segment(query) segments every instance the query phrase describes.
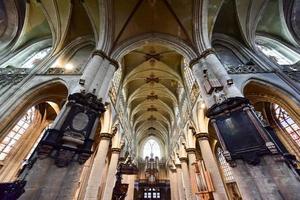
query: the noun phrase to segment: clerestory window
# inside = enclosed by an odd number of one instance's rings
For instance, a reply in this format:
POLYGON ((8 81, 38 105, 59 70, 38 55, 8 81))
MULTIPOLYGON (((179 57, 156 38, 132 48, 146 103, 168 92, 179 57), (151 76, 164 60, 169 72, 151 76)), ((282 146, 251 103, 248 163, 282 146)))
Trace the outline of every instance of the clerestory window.
POLYGON ((42 62, 43 59, 51 52, 52 48, 53 47, 50 47, 46 48, 40 51, 36 52, 29 57, 21 64, 21 68, 31 68, 37 65, 42 62))
POLYGON ((282 65, 292 65, 296 63, 300 60, 300 55, 291 49, 277 41, 269 38, 259 37, 260 38, 256 40, 256 44, 259 50, 269 58, 277 63, 277 64, 282 65))

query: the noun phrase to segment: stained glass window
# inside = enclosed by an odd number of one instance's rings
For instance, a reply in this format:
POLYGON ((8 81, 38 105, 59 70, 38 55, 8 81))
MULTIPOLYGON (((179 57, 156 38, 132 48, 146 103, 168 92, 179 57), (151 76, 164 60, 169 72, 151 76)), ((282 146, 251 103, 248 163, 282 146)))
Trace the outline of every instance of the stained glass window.
POLYGON ((217 148, 217 157, 223 173, 224 179, 225 182, 227 183, 234 182, 234 179, 233 175, 232 170, 226 160, 223 154, 223 150, 221 148, 217 148))
POLYGON ((158 159, 159 157, 160 159, 161 155, 159 144, 153 139, 149 139, 145 144, 143 150, 143 158, 147 157, 148 156, 149 158, 153 157, 154 159, 157 155, 158 159))
POLYGON ((0 144, 0 161, 4 160, 16 144, 17 142, 30 126, 33 121, 35 114, 35 109, 36 108, 32 107, 26 113, 17 123, 13 128, 2 141, 0 144))
POLYGON ((280 124, 283 129, 287 135, 293 139, 297 144, 300 148, 300 128, 290 116, 287 112, 287 111, 283 109, 283 108, 276 104, 272 104, 276 119, 280 124))

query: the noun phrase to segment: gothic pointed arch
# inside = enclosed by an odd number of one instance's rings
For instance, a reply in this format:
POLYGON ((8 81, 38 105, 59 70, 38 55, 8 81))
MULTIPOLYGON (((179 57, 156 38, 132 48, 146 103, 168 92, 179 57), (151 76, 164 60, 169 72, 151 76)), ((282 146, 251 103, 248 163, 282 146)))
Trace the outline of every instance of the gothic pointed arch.
MULTIPOLYGON (((300 155, 299 153, 300 149, 298 143, 297 144, 298 133, 297 133, 300 122, 299 109, 299 101, 296 101, 294 97, 290 94, 286 93, 281 89, 271 84, 264 83, 259 81, 255 81, 251 80, 244 88, 244 95, 252 102, 260 117, 264 126, 268 127, 269 126, 274 130, 275 138, 276 142, 276 135, 279 139, 279 146, 281 146, 281 150, 295 155, 298 160, 300 155), (289 123, 286 124, 285 120, 289 120, 289 123), (292 126, 295 128, 288 128, 292 126)), ((269 131, 272 133, 272 130, 269 131)))

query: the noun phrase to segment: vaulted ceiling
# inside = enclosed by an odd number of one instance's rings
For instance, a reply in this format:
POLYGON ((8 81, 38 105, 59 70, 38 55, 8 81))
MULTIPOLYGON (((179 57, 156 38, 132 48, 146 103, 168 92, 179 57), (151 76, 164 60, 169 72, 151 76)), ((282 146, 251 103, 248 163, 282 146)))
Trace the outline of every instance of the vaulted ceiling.
MULTIPOLYGON (((78 38, 89 37, 94 39, 98 47, 110 56, 116 49, 132 39, 143 35, 152 36, 162 35, 173 38, 175 42, 182 41, 196 54, 200 54, 198 46, 210 41, 213 36, 219 34, 225 34, 247 46, 253 45, 257 34, 271 35, 295 46, 299 39, 299 24, 300 18, 298 1, 294 0, 289 1, 273 0, 264 1, 260 0, 130 0, 17 0, 6 1, 0 0, 0 50, 17 50, 44 38, 52 38, 53 53, 57 53, 78 38), (204 43, 202 37, 207 37, 204 43), (290 30, 294 31, 291 35, 290 30)), ((123 56, 120 60, 124 74, 122 90, 125 95, 130 124, 134 133, 138 138, 142 138, 150 134, 154 134, 166 141, 170 136, 178 109, 178 90, 183 87, 181 70, 183 57, 174 50, 157 43, 148 42, 123 56)), ((0 51, 1 58, 5 57, 5 51, 0 51)))
POLYGON ((165 0, 114 0, 114 11, 113 9, 115 23, 114 26, 113 42, 113 46, 117 45, 123 41, 130 38, 147 33, 163 33, 177 37, 191 44, 192 42, 192 25, 193 15, 190 13, 193 13, 193 0, 175 0, 171 1, 165 0))
POLYGON ((124 71, 125 75, 123 83, 123 91, 126 95, 126 99, 128 110, 130 123, 133 130, 139 139, 149 135, 154 135, 164 140, 168 138, 175 120, 175 116, 176 108, 178 108, 178 88, 183 88, 181 73, 182 56, 176 52, 160 45, 152 43, 141 47, 131 52, 124 57, 122 62, 124 67, 124 71))

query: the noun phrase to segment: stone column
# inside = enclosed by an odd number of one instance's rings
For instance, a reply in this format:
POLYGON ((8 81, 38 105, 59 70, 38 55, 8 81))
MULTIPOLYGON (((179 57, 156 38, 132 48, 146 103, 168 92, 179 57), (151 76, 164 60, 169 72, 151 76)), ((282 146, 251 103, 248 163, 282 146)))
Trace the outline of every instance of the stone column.
POLYGON ((26 167, 20 176, 20 179, 24 179, 28 182, 25 186, 25 192, 19 199, 73 199, 78 186, 78 183, 83 166, 82 164, 89 158, 92 153, 91 149, 93 144, 95 132, 99 122, 100 115, 105 111, 104 106, 97 98, 96 95, 79 93, 70 94, 64 108, 59 114, 60 121, 56 121, 51 129, 46 130, 45 134, 38 146, 37 149, 32 158, 38 158, 35 160, 28 161, 34 165, 26 167))
POLYGON ((127 200, 133 200, 134 198, 134 193, 135 181, 137 177, 137 175, 126 175, 127 177, 127 183, 129 184, 126 198, 124 199, 127 200))
POLYGON ((98 198, 99 186, 100 188, 102 174, 105 166, 105 159, 107 155, 108 149, 112 135, 109 133, 101 133, 100 136, 101 137, 97 152, 96 153, 91 171, 86 190, 85 196, 84 200, 97 200, 98 198))
POLYGON ((170 183, 171 195, 171 199, 174 200, 178 200, 178 195, 179 197, 178 191, 178 187, 176 173, 176 168, 173 168, 173 166, 169 166, 169 175, 170 183))
POLYGON ((262 200, 263 198, 260 194, 260 193, 255 182, 255 181, 248 170, 244 162, 245 161, 239 160, 236 161, 237 166, 233 168, 232 169, 233 174, 236 182, 238 186, 239 191, 243 199, 253 199, 262 200))
POLYGON ((181 167, 183 175, 183 183, 185 190, 185 196, 187 200, 191 200, 192 199, 192 195, 191 184, 189 172, 188 167, 188 162, 187 153, 185 149, 185 147, 186 143, 182 143, 179 148, 179 152, 178 155, 181 165, 181 167))
POLYGON ((196 178, 195 167, 193 165, 197 162, 196 159, 196 154, 195 156, 196 149, 192 148, 187 148, 186 151, 188 155, 189 165, 189 173, 191 181, 191 185, 193 196, 195 195, 195 192, 197 192, 197 185, 195 185, 196 183, 196 178))
POLYGON ((204 101, 208 109, 216 103, 217 103, 214 95, 216 94, 215 91, 208 93, 205 88, 204 84, 207 79, 207 74, 211 74, 214 78, 218 80, 222 86, 222 89, 217 93, 219 94, 223 92, 226 98, 237 97, 244 97, 240 90, 236 87, 231 78, 227 72, 225 68, 216 55, 213 49, 208 49, 202 53, 197 59, 191 61, 190 65, 194 75, 200 87, 201 94, 204 101))
POLYGON ((185 188, 185 192, 186 200, 191 200, 193 199, 192 194, 191 185, 190 176, 188 168, 188 161, 187 157, 181 157, 180 159, 179 157, 181 164, 181 165, 183 176, 183 180, 185 188))
POLYGON ((112 198, 112 194, 114 186, 116 179, 116 174, 118 162, 119 157, 120 153, 121 150, 118 148, 114 148, 113 150, 112 148, 112 153, 109 166, 106 182, 105 188, 104 190, 102 199, 105 200, 109 200, 112 198))
POLYGON ((244 97, 243 96, 240 90, 233 84, 228 84, 228 80, 232 79, 231 78, 227 72, 225 68, 218 58, 215 53, 209 53, 204 59, 204 60, 206 67, 207 68, 211 69, 216 77, 221 83, 224 87, 224 91, 229 99, 229 97, 242 97, 244 97))
POLYGON ((79 85, 75 87, 72 91, 73 92, 79 92, 83 89, 87 92, 92 93, 98 96, 99 97, 104 98, 105 96, 104 94, 108 92, 108 90, 109 84, 112 79, 114 73, 118 67, 118 63, 110 58, 103 52, 100 50, 95 50, 92 55, 92 57, 88 62, 79 81, 79 85), (101 93, 98 92, 101 91, 101 93))
POLYGON ((201 152, 205 165, 206 169, 210 172, 212 178, 215 191, 213 193, 214 199, 218 200, 220 199, 225 200, 223 199, 228 199, 226 194, 225 187, 223 183, 219 169, 210 145, 208 139, 208 133, 198 133, 196 136, 197 140, 198 140, 201 152))
MULTIPOLYGON (((103 56, 100 56, 102 55, 98 53, 100 52, 99 50, 95 50, 92 55, 92 57, 88 62, 85 69, 84 70, 82 75, 80 79, 80 83, 85 89, 89 89, 94 79, 97 72, 102 64, 103 60, 103 56)), ((79 91, 80 90, 76 91, 79 92, 79 91)))
POLYGON ((180 200, 184 200, 185 198, 185 194, 183 184, 182 177, 182 173, 181 164, 179 163, 177 163, 175 164, 176 168, 177 182, 177 186, 179 198, 180 200))
POLYGON ((193 65, 192 68, 193 73, 195 78, 198 83, 201 95, 203 100, 204 100, 205 104, 207 107, 211 107, 215 102, 213 96, 211 95, 206 94, 206 91, 203 83, 205 82, 202 66, 201 68, 202 64, 203 66, 202 62, 204 61, 199 61, 199 63, 193 65))
MULTIPOLYGON (((78 183, 83 164, 90 156, 93 152, 91 151, 95 137, 96 130, 99 124, 99 119, 102 113, 105 112, 105 106, 101 100, 106 98, 109 88, 109 84, 113 77, 114 72, 118 66, 117 62, 111 59, 101 51, 96 50, 87 65, 79 82, 75 87, 70 89, 70 94, 66 103, 54 122, 52 127, 45 132, 45 135, 39 144, 35 156, 36 160, 33 167, 27 167, 19 177, 24 177, 27 182, 24 193, 20 199, 72 199, 78 186, 78 183), (104 76, 100 76, 103 72, 104 76)), ((104 140, 100 143, 99 154, 106 154, 109 142, 104 140)), ((98 157, 94 159, 101 164, 92 167, 103 168, 104 159, 98 157)), ((93 187, 99 187, 89 183, 87 190, 94 191, 93 187)), ((103 171, 97 172, 92 170, 95 174, 94 179, 101 178, 96 176, 103 171)), ((108 131, 100 130, 103 132, 110 132, 108 131)), ((100 180, 95 180, 97 184, 100 180)), ((91 196, 95 196, 88 193, 91 196)))
MULTIPOLYGON (((220 142, 223 149, 225 158, 233 166, 233 171, 239 188, 243 198, 248 199, 300 199, 295 196, 291 197, 290 194, 298 194, 296 191, 300 189, 300 185, 294 178, 291 171, 292 167, 288 168, 284 162, 274 164, 274 160, 278 153, 276 147, 270 139, 268 132, 261 124, 255 115, 248 100, 244 98, 241 92, 234 84, 227 72, 225 68, 214 53, 214 49, 208 49, 202 53, 202 55, 191 63, 196 78, 199 83, 202 96, 208 108, 206 112, 201 114, 210 118, 220 142), (277 174, 285 174, 285 176, 281 176, 277 174)), ((211 173, 216 192, 214 194, 215 199, 223 199, 222 197, 226 195, 220 174, 212 153, 207 139, 201 133, 207 134, 207 125, 196 132, 200 133, 198 138, 202 154, 206 167, 211 173)))

